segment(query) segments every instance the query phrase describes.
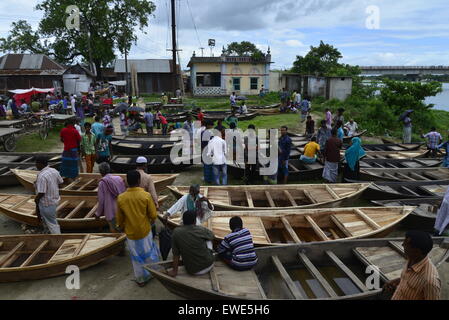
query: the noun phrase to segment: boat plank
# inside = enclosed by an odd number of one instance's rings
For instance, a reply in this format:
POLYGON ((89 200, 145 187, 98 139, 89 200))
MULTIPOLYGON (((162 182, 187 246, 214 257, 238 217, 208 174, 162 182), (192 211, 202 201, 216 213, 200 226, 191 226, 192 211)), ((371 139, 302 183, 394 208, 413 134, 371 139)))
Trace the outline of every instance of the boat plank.
POLYGON ((254 208, 254 205, 253 200, 251 194, 247 189, 245 192, 245 193, 248 204, 248 205, 250 208, 254 208))
POLYGON ((331 286, 321 274, 318 270, 304 253, 300 252, 298 254, 300 259, 304 264, 308 270, 313 276, 321 285, 327 293, 331 298, 334 298, 339 297, 338 296, 332 288, 331 286))
POLYGON ((95 179, 90 179, 78 189, 78 191, 82 191, 88 186, 94 182, 95 182, 95 179))
POLYGON ((86 203, 86 201, 85 200, 81 201, 64 219, 71 219, 73 217, 83 208, 86 203))
POLYGON ((86 235, 83 239, 79 246, 78 246, 73 254, 73 257, 75 257, 80 253, 83 248, 87 243, 90 237, 90 233, 89 235, 86 235))
POLYGON ((270 205, 270 207, 276 207, 276 206, 272 198, 270 193, 268 192, 270 191, 265 190, 264 192, 268 201, 270 205))
POLYGON ((357 208, 354 209, 355 214, 359 216, 362 219, 371 227, 376 230, 381 229, 381 226, 379 225, 367 215, 361 210, 357 208))
POLYGON ((302 242, 296 233, 293 229, 291 225, 288 220, 285 217, 281 217, 281 220, 284 225, 285 228, 292 238, 295 243, 302 243, 302 242))
POLYGON ((330 240, 325 234, 323 231, 313 219, 311 216, 307 215, 304 217, 311 226, 317 236, 323 241, 328 241, 330 240))
POLYGON ((20 267, 22 268, 28 266, 33 260, 44 248, 49 242, 49 240, 44 240, 28 258, 24 261, 20 267))
POLYGON ((349 279, 363 292, 368 291, 367 287, 365 285, 338 257, 331 251, 326 251, 326 254, 332 261, 349 279))
POLYGON ((288 190, 283 190, 284 195, 285 195, 290 202, 292 206, 296 207, 297 205, 296 201, 294 199, 288 190))
POLYGON ((285 269, 280 260, 278 256, 272 256, 272 261, 274 265, 287 285, 290 291, 293 295, 295 299, 301 300, 305 299, 304 298, 295 284, 285 269))
POLYGON ((330 193, 333 198, 334 196, 334 199, 339 200, 340 198, 329 185, 326 184, 325 186, 327 191, 328 191, 329 195, 330 193))
POLYGON ((312 195, 309 190, 304 189, 303 191, 305 196, 314 204, 319 203, 312 195))
POLYGON ((21 241, 11 250, 4 256, 1 258, 0 259, 0 268, 5 268, 10 265, 13 261, 10 260, 18 251, 24 247, 25 243, 24 241, 21 241))
POLYGON ((85 218, 89 218, 93 217, 96 212, 98 208, 98 203, 96 203, 92 209, 88 212, 84 218, 87 219, 85 218))
POLYGON ((348 237, 353 237, 353 234, 337 219, 335 215, 331 215, 330 218, 334 223, 340 230, 342 232, 348 237))

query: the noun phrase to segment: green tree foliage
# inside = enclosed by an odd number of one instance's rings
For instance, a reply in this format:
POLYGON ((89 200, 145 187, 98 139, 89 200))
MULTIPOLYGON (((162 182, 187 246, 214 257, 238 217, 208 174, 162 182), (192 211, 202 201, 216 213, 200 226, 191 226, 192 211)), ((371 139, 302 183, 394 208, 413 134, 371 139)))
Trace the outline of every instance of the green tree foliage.
POLYGON ((155 9, 155 5, 149 0, 78 0, 74 2, 70 0, 43 0, 36 6, 37 10, 43 11, 43 18, 40 22, 38 31, 34 32, 26 22, 22 21, 13 24, 12 29, 6 39, 0 39, 0 50, 10 52, 47 53, 60 63, 71 63, 76 59, 90 60, 89 47, 90 43, 92 59, 99 73, 100 68, 109 64, 115 59, 115 49, 123 53, 125 49, 129 50, 131 46, 137 39, 137 29, 145 33, 145 29, 149 23, 149 18, 155 9), (69 16, 66 12, 66 8, 74 4, 80 9, 80 30, 66 28, 66 21, 69 16), (56 40, 43 46, 41 42, 41 38, 51 38, 56 40))
POLYGON ((33 31, 31 25, 24 20, 20 20, 11 24, 11 30, 6 38, 0 38, 0 51, 4 52, 19 53, 47 54, 48 52, 47 48, 41 43, 40 37, 38 31, 33 31))
POLYGON ((239 43, 238 42, 234 42, 230 43, 224 51, 226 55, 235 56, 251 56, 257 60, 264 58, 265 56, 260 49, 259 49, 252 43, 247 41, 243 41, 239 43))
POLYGON ((320 45, 316 47, 311 46, 310 51, 304 56, 297 56, 296 60, 293 64, 292 72, 296 73, 323 76, 356 76, 360 74, 360 69, 356 66, 352 66, 344 64, 340 64, 339 61, 343 56, 339 50, 333 46, 320 41, 320 45))

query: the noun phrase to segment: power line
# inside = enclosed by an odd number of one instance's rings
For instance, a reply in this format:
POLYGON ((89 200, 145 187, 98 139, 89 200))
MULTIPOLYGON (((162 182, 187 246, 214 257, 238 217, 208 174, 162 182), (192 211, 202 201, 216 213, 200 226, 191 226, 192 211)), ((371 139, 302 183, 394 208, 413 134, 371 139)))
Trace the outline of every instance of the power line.
POLYGON ((187 0, 187 4, 190 14, 194 27, 196 34, 200 47, 201 48, 202 46, 198 32, 196 24, 193 16, 189 2, 189 0, 187 0))

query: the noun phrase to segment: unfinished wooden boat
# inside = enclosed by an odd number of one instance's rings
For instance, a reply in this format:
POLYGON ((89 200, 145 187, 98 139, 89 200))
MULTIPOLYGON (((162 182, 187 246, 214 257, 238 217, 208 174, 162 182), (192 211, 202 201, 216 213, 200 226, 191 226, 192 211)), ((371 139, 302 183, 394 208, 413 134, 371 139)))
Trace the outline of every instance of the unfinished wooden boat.
POLYGON ((130 155, 169 155, 173 146, 174 146, 176 142, 168 141, 149 141, 146 139, 137 140, 139 139, 132 140, 113 140, 111 144, 114 153, 130 155))
MULTIPOLYGON (((176 164, 173 163, 169 155, 154 155, 152 156, 146 156, 148 163, 148 173, 166 173, 179 172, 184 170, 188 168, 195 163, 191 159, 189 164, 184 163, 176 164)), ((134 155, 121 155, 119 156, 114 156, 110 161, 110 165, 113 172, 120 173, 125 173, 136 168, 136 159, 140 156, 134 155)), ((201 159, 199 163, 201 165, 201 159)))
POLYGON ((279 108, 280 106, 280 104, 271 104, 273 105, 263 106, 249 106, 248 109, 250 110, 254 110, 258 111, 263 110, 268 110, 276 108, 279 108))
MULTIPOLYGON (((429 153, 427 150, 419 150, 415 151, 366 151, 366 155, 364 159, 414 159, 427 158, 429 153)), ((345 151, 340 152, 341 153, 343 157, 345 151)))
MULTIPOLYGON (((275 209, 295 209, 304 208, 335 207, 345 202, 354 200, 360 196, 371 184, 339 184, 327 185, 323 184, 321 185, 285 185, 281 186, 273 185, 249 186, 225 186, 201 187, 200 193, 209 199, 214 206, 216 210, 259 210, 273 211, 275 209)), ((189 192, 189 187, 185 186, 173 186, 168 188, 178 199, 189 192)))
MULTIPOLYGON (((365 144, 361 147, 363 147, 365 151, 417 151, 420 147, 424 145, 423 143, 420 144, 418 143, 414 144, 365 144)), ((348 145, 347 144, 346 148, 350 146, 348 145)))
MULTIPOLYGON (((179 267, 177 278, 167 276, 167 271, 172 268, 172 260, 149 265, 145 267, 171 292, 188 299, 205 300, 269 300, 273 299, 294 300, 348 300, 381 299, 382 288, 385 283, 399 277, 407 261, 402 246, 403 238, 357 240, 308 243, 276 247, 257 248, 258 263, 253 270, 241 272, 233 270, 217 259, 211 272, 201 276, 193 276, 188 274, 183 266, 179 267), (372 273, 366 273, 366 269, 369 265, 378 267, 380 274, 380 289, 369 290, 366 286, 368 278, 372 273)), ((436 267, 440 268, 449 257, 448 246, 446 238, 433 238, 434 247, 429 256, 436 267)))
MULTIPOLYGON (((227 111, 208 111, 204 112, 204 120, 213 120, 211 121, 223 120, 227 117, 231 115, 231 112, 227 111)), ((258 112, 253 112, 245 114, 241 114, 235 113, 236 116, 239 121, 244 121, 251 120, 258 116, 258 112)), ((197 113, 193 111, 192 115, 196 118, 197 117, 197 113)))
MULTIPOLYGON (((324 167, 322 163, 318 162, 311 164, 305 163, 299 160, 295 159, 289 159, 289 181, 297 181, 314 180, 321 179, 324 167)), ((245 173, 245 166, 234 161, 234 164, 228 164, 227 167, 228 173, 236 178, 242 178, 245 173)), ((258 169, 257 177, 257 181, 262 182, 264 177, 260 175, 258 169)))
MULTIPOLYGON (((258 211, 215 211, 210 219, 203 224, 214 233, 216 241, 220 242, 230 233, 229 226, 229 220, 236 215, 242 218, 244 227, 250 231, 255 245, 260 246, 273 246, 294 243, 337 240, 344 239, 349 240, 351 239, 386 236, 395 228, 397 224, 407 217, 416 207, 399 207, 342 208, 309 209, 258 211)), ((182 218, 178 216, 174 216, 168 220, 169 225, 175 227, 179 226, 182 218)))
POLYGON ((345 136, 343 139, 343 143, 348 144, 350 143, 352 139, 356 137, 360 138, 369 131, 367 130, 362 130, 364 131, 357 132, 355 135, 351 136, 345 136))
MULTIPOLYGON (((73 196, 62 196, 57 209, 57 220, 62 230, 91 230, 106 227, 108 226, 107 222, 104 217, 97 219, 94 217, 98 207, 98 200, 96 196, 85 196, 81 197, 73 196)), ((32 226, 37 226, 41 225, 36 214, 36 208, 33 195, 4 194, 0 194, 0 212, 14 221, 32 226)), ((167 196, 163 196, 158 199, 160 205, 167 199, 167 196)))
POLYGON ((41 155, 46 155, 49 159, 49 166, 58 170, 61 162, 61 157, 60 153, 8 153, 0 152, 0 186, 12 186, 20 184, 16 177, 10 170, 11 169, 36 170, 35 163, 36 156, 41 155))
POLYGON ((442 182, 447 181, 449 182, 449 168, 416 168, 412 169, 408 168, 404 169, 405 168, 386 169, 388 168, 376 169, 370 169, 360 168, 360 180, 365 181, 401 181, 405 182, 418 181, 434 181, 434 183, 438 183, 442 182))
POLYGON ((48 278, 62 275, 66 275, 66 268, 71 265, 75 265, 82 270, 97 264, 121 252, 124 248, 124 244, 126 237, 124 234, 64 234, 60 235, 28 235, 0 236, 0 282, 12 282, 48 278))
MULTIPOLYGON (((60 195, 66 195, 91 196, 96 196, 97 194, 99 180, 103 177, 99 174, 80 173, 78 177, 72 182, 68 184, 64 183, 60 185, 60 195)), ((34 192, 34 183, 37 179, 38 171, 12 169, 12 171, 16 176, 20 183, 28 190, 34 192)), ((156 190, 159 193, 174 182, 178 174, 150 174, 154 182, 156 190)), ((116 174, 121 177, 126 181, 126 175, 122 174, 116 174)))
POLYGON ((363 158, 365 159, 360 160, 360 168, 366 169, 370 168, 374 169, 379 168, 423 168, 438 167, 442 165, 442 160, 438 159, 367 159, 363 158))
POLYGON ((392 206, 417 206, 416 208, 402 223, 406 228, 411 229, 418 229, 433 232, 436 218, 438 211, 443 199, 440 197, 434 197, 432 198, 406 199, 389 200, 377 201, 370 201, 375 205, 387 207, 392 206))
MULTIPOLYGON (((362 196, 363 200, 384 200, 407 199, 421 198, 438 197, 443 197, 445 194, 449 185, 449 182, 440 183, 436 183, 432 181, 422 182, 423 181, 407 182, 386 182, 380 181, 372 184, 370 187, 366 189, 362 196)), ((360 182, 358 181, 346 179, 346 182, 351 183, 360 182)))

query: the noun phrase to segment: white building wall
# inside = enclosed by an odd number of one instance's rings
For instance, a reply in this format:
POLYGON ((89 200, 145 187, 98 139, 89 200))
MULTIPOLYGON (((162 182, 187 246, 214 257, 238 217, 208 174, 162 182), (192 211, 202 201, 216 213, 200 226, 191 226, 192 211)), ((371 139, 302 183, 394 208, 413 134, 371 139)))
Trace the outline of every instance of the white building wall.
POLYGON ((64 74, 63 77, 64 87, 64 91, 68 93, 68 94, 72 94, 81 95, 81 92, 87 92, 91 83, 93 82, 93 79, 86 75, 78 74, 64 74))

